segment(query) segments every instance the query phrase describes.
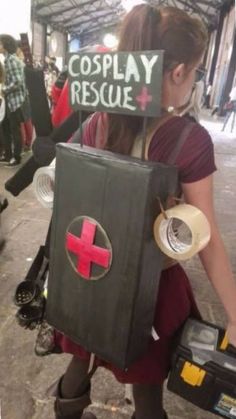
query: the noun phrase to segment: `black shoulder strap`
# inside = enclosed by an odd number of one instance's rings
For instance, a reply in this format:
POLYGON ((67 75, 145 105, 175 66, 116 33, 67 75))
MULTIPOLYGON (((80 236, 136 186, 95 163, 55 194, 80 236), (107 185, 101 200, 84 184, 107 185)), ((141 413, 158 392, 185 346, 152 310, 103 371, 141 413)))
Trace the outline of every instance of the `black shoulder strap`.
POLYGON ((176 142, 175 146, 171 152, 166 163, 170 165, 174 165, 175 164, 181 150, 193 128, 194 124, 193 122, 188 122, 183 129, 179 137, 176 142))

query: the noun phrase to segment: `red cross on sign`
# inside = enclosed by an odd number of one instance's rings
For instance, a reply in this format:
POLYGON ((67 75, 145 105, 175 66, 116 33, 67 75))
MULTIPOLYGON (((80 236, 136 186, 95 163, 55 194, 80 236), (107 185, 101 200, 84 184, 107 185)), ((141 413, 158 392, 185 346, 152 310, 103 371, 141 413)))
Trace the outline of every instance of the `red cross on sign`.
POLYGON ((68 251, 73 253, 78 256, 77 265, 77 272, 82 276, 87 279, 91 279, 91 267, 92 263, 94 263, 105 268, 109 267, 111 256, 111 252, 107 249, 99 247, 94 245, 94 241, 97 225, 88 220, 84 219, 82 227, 81 237, 78 237, 69 232, 67 233, 66 238, 66 247, 68 251))
POLYGON ((136 97, 136 101, 140 104, 140 107, 142 111, 145 111, 149 102, 152 102, 152 95, 150 95, 149 96, 147 87, 143 87, 140 95, 136 97))

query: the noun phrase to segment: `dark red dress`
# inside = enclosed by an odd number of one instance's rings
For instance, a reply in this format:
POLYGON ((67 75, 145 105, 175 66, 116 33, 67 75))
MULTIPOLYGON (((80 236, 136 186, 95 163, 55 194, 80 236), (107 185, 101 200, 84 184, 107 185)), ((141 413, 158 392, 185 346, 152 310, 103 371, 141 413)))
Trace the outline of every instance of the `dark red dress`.
MULTIPOLYGON (((169 371, 173 338, 176 332, 189 316, 199 317, 200 314, 196 305, 189 281, 184 271, 180 265, 176 264, 168 269, 162 271, 156 307, 154 322, 154 327, 160 338, 157 342, 150 336, 150 342, 147 350, 144 355, 140 358, 126 371, 121 370, 112 365, 98 359, 96 360, 97 364, 105 367, 111 370, 114 374, 118 381, 125 383, 136 383, 159 384, 163 382, 169 371)), ((202 179, 213 173, 216 169, 214 159, 214 153, 212 140, 206 130, 198 124, 195 124, 177 159, 176 163, 179 169, 180 181, 184 183, 197 181, 202 179)), ((165 163, 174 144, 187 122, 186 118, 178 117, 173 117, 159 128, 152 138, 149 148, 149 160, 157 161, 165 163)), ((91 355, 81 347, 73 342, 67 337, 56 331, 56 344, 60 346, 64 352, 70 353, 86 359, 91 355)), ((87 145, 94 146, 96 128, 99 114, 95 114, 91 119, 84 133, 84 141, 87 145)))

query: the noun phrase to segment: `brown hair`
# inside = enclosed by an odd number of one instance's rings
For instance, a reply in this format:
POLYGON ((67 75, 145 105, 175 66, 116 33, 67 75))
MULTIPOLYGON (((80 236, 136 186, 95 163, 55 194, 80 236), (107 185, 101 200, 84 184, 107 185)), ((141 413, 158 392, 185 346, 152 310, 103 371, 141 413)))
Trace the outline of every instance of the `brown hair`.
MULTIPOLYGON (((134 7, 130 13, 125 16, 120 32, 120 39, 118 51, 164 50, 164 72, 169 71, 182 62, 189 67, 199 60, 206 47, 208 37, 206 29, 200 20, 190 16, 182 10, 172 7, 167 7, 159 9, 153 6, 144 4, 134 7)), ((143 117, 108 114, 108 133, 106 149, 124 154, 130 154, 135 139, 142 129, 143 117)))
POLYGON ((9 54, 13 54, 16 53, 17 47, 17 43, 15 39, 11 36, 7 34, 1 34, 0 37, 0 42, 2 43, 3 47, 9 54))

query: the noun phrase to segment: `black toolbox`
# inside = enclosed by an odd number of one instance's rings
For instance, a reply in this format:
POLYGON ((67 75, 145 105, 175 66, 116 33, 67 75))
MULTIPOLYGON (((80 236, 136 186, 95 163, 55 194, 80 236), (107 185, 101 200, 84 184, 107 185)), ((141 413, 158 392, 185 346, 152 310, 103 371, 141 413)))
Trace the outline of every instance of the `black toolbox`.
POLYGON ((226 335, 224 330, 212 324, 189 318, 184 327, 177 347, 173 356, 172 367, 169 377, 167 386, 170 391, 177 394, 200 408, 207 410, 221 417, 235 419, 236 417, 236 349, 228 344, 226 335))

